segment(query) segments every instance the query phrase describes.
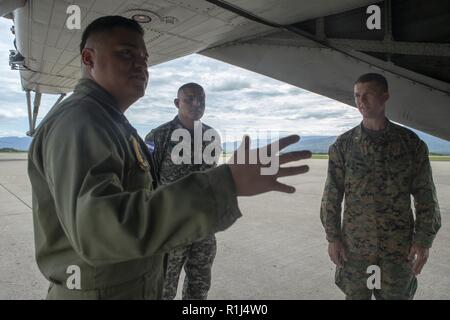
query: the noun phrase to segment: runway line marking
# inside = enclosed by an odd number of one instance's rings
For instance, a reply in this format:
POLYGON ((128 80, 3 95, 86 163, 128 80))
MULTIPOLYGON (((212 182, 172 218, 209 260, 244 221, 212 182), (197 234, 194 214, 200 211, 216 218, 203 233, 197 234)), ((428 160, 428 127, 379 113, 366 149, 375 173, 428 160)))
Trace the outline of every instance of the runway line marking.
POLYGON ((32 209, 27 203, 11 191, 5 186, 1 183, 0 182, 0 186, 4 188, 5 190, 16 198, 26 206, 30 209, 32 209))

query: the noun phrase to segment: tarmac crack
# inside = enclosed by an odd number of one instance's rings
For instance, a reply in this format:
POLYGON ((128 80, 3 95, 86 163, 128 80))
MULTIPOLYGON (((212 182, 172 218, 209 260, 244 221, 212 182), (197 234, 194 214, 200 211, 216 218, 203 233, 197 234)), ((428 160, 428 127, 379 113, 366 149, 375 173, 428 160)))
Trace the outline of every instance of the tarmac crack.
POLYGON ((0 184, 1 188, 2 187, 9 193, 16 198, 21 202, 27 207, 30 209, 32 209, 26 202, 15 194, 5 186, 1 183, 0 184))
POLYGON ((4 214, 0 215, 0 220, 3 217, 11 216, 24 215, 28 215, 31 213, 27 212, 23 212, 25 213, 18 213, 4 214))

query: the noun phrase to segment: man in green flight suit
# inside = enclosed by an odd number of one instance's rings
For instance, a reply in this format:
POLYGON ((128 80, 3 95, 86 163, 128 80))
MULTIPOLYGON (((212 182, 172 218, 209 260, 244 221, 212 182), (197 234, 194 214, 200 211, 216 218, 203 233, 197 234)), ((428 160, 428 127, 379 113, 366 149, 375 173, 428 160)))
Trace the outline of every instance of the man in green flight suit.
MULTIPOLYGON (((107 16, 93 21, 84 31, 80 47, 82 63, 82 77, 72 95, 50 110, 39 126, 29 151, 28 172, 32 187, 36 258, 40 270, 50 282, 47 299, 161 299, 164 270, 164 255, 172 249, 225 229, 232 225, 241 215, 237 202, 237 196, 250 196, 273 190, 292 193, 296 189, 275 180, 280 177, 303 173, 308 170, 307 166, 280 168, 276 175, 266 176, 260 174, 262 164, 237 164, 232 162, 203 173, 194 174, 154 191, 157 185, 154 165, 145 144, 123 114, 132 104, 145 94, 148 80, 147 60, 148 56, 142 27, 135 21, 118 16, 107 16)), ((307 158, 310 152, 286 153, 278 157, 280 164, 307 158)), ((280 139, 280 149, 298 141, 297 135, 280 139)), ((249 150, 249 142, 246 138, 241 148, 248 157, 255 150, 249 150)))
POLYGON ((345 294, 347 299, 370 299, 373 293, 376 299, 412 299, 416 291, 417 283, 416 275, 420 273, 427 260, 432 243, 440 227, 440 213, 426 145, 413 131, 390 122, 385 115, 385 106, 389 97, 387 80, 380 74, 370 73, 361 76, 354 85, 354 94, 356 105, 363 117, 361 124, 338 137, 335 143, 330 147, 328 173, 321 205, 321 218, 329 245, 328 251, 332 262, 337 265, 335 280, 337 285, 345 294), (414 198, 415 208, 415 221, 411 207, 411 194, 414 198), (341 228, 341 204, 345 195, 345 203, 341 228))

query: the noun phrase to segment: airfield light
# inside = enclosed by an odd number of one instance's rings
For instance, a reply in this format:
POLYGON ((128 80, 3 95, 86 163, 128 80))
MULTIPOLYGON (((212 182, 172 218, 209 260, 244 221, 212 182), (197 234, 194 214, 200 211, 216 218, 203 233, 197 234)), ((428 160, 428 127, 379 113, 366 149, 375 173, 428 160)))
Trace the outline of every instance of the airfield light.
POLYGON ((152 21, 152 18, 150 16, 142 14, 135 14, 137 15, 133 15, 132 18, 135 21, 141 23, 148 23, 152 21))

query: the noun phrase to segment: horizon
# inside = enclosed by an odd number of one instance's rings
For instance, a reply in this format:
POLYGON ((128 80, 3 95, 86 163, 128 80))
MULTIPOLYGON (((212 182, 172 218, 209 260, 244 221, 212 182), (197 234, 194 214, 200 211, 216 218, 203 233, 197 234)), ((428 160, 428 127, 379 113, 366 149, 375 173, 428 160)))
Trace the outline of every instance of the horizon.
MULTIPOLYGON (((196 54, 186 56, 148 68, 150 76, 145 96, 138 100, 124 114, 142 138, 152 129, 173 119, 176 114, 176 109, 172 102, 180 85, 189 82, 197 82, 204 87, 206 95, 206 110, 202 121, 225 135, 225 142, 241 141, 244 135, 249 135, 252 140, 262 135, 266 137, 269 130, 273 139, 291 134, 297 134, 302 137, 315 136, 327 137, 340 135, 359 124, 362 118, 358 110, 354 107, 277 80, 216 60, 196 54)), ((28 130, 28 117, 25 93, 21 88, 19 72, 11 70, 8 63, 0 63, 0 94, 3 98, 0 114, 0 137, 25 137, 28 130)), ((13 36, 9 30, 13 23, 5 18, 0 21, 0 38, 0 61, 8 62, 9 50, 13 48, 13 36)), ((37 125, 47 113, 59 96, 55 95, 43 94, 37 125)), ((416 132, 430 136, 429 134, 413 129, 416 132)), ((445 140, 432 136, 445 142, 445 140)))
MULTIPOLYGON (((205 115, 201 120, 217 130, 227 132, 228 140, 241 140, 242 135, 247 134, 254 138, 257 133, 270 129, 273 134, 286 135, 295 133, 302 136, 317 135, 338 135, 359 124, 361 117, 357 109, 331 99, 265 76, 216 60, 196 54, 186 56, 148 68, 150 76, 145 96, 138 100, 124 114, 142 137, 152 129, 170 120, 177 114, 173 101, 179 87, 184 83, 195 82, 203 86, 206 94, 206 106, 205 115)), ((10 70, 8 63, 10 49, 14 49, 13 36, 9 30, 13 23, 6 19, 0 19, 0 61, 0 95, 3 103, 0 112, 0 137, 14 136, 23 137, 29 129, 26 98, 21 86, 19 72, 10 70)), ((57 99, 58 95, 43 94, 37 124, 39 123, 57 99)))
MULTIPOLYGON (((306 148, 317 154, 327 153, 329 145, 333 142, 327 140, 337 138, 337 135, 305 135, 300 137, 299 141, 289 148, 291 148, 302 144, 302 138, 306 148)), ((435 154, 450 155, 450 142, 419 131, 413 129, 428 146, 430 154, 435 154)), ((0 137, 0 149, 14 149, 17 151, 26 151, 33 137, 25 136, 9 136, 7 137, 0 137), (16 145, 2 145, 5 143, 4 139, 26 139, 27 147, 24 148, 20 148, 16 145)), ((232 151, 240 145, 242 139, 236 140, 223 140, 223 136, 219 133, 221 136, 221 146, 228 151, 232 151), (232 148, 229 148, 231 144, 232 148)), ((267 140, 267 137, 261 137, 258 139, 251 138, 251 144, 252 148, 264 146, 270 141, 273 141, 284 136, 279 135, 267 140), (259 141, 263 141, 262 145, 259 141)))

